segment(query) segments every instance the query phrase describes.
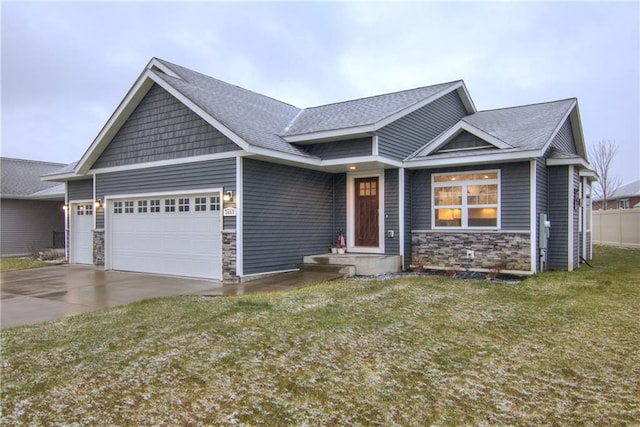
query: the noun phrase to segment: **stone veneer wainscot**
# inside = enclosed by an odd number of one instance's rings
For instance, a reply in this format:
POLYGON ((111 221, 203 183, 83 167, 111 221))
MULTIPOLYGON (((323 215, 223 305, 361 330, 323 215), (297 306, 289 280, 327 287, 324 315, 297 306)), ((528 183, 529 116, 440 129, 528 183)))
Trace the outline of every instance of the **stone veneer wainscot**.
POLYGON ((226 283, 239 283, 238 277, 236 273, 237 246, 236 231, 222 231, 222 263, 223 281, 226 283))
POLYGON ((427 267, 446 268, 456 267, 483 270, 491 270, 497 268, 502 270, 530 272, 531 242, 529 233, 499 232, 466 232, 462 233, 448 232, 412 232, 412 263, 422 265, 427 267), (474 250, 474 259, 467 259, 467 250, 474 250))

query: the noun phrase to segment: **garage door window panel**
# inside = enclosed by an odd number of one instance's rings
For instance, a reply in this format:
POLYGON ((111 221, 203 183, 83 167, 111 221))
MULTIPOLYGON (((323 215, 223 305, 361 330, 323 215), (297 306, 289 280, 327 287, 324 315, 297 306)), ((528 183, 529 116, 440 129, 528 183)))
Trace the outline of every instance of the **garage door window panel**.
POLYGON ((165 208, 165 212, 167 213, 176 211, 176 200, 174 199, 165 199, 164 204, 165 208))
POLYGON ((190 198, 179 198, 178 201, 178 211, 181 212, 186 213, 184 212, 189 212, 190 204, 190 198))
POLYGON ((150 208, 150 212, 153 213, 159 213, 161 208, 160 200, 158 199, 157 199, 150 200, 150 204, 149 202, 150 208))

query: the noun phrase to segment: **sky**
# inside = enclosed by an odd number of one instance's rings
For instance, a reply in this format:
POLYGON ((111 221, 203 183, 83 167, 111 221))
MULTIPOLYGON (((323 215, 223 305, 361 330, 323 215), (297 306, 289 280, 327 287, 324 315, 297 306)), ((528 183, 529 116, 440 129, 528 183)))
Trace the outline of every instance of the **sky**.
POLYGON ((618 148, 612 171, 624 184, 640 178, 640 57, 640 2, 635 2, 188 2, 1 2, 1 156, 66 163, 79 160, 151 58, 161 58, 302 108, 463 79, 479 111, 577 97, 587 146, 605 139, 616 141, 618 148))

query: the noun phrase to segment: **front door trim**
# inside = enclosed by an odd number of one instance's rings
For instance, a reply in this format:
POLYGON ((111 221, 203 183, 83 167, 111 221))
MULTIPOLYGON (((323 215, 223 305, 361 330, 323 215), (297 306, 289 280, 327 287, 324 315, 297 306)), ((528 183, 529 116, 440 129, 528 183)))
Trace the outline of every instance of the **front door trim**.
POLYGON ((384 170, 376 170, 372 171, 349 172, 347 175, 347 234, 347 251, 359 253, 384 253, 384 219, 385 215, 384 210, 384 170), (368 177, 377 177, 379 185, 378 198, 379 213, 378 219, 379 247, 358 247, 354 245, 355 241, 355 178, 366 178, 368 177))

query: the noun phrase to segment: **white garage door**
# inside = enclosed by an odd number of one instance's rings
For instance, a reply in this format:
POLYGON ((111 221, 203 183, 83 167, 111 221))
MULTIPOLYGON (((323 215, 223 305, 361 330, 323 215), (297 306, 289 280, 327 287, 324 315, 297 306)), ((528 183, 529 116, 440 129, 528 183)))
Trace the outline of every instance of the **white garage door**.
POLYGON ((83 203, 70 203, 70 263, 93 264, 93 235, 92 231, 94 223, 93 210, 93 205, 90 201, 83 203))
POLYGON ((109 201, 108 206, 109 221, 108 264, 110 269, 182 276, 216 279, 221 279, 221 231, 220 198, 218 193, 202 194, 176 195, 157 197, 138 197, 109 201))

